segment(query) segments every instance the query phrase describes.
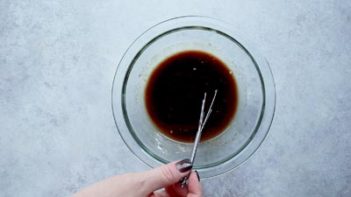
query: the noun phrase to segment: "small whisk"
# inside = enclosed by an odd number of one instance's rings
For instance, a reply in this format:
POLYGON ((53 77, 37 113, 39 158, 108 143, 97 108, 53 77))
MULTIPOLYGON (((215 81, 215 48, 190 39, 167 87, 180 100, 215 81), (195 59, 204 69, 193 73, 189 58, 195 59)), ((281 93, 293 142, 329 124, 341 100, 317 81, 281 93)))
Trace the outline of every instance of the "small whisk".
MULTIPOLYGON (((204 97, 202 101, 200 116, 198 127, 193 147, 192 152, 190 159, 192 166, 194 163, 194 161, 195 159, 198 146, 199 143, 201 138, 202 132, 206 123, 212 112, 212 108, 217 95, 217 89, 216 89, 210 105, 206 114, 205 113, 205 107, 207 94, 205 91, 204 96, 204 97)), ((190 176, 187 176, 180 180, 181 187, 184 187, 188 182, 188 177, 190 176)))

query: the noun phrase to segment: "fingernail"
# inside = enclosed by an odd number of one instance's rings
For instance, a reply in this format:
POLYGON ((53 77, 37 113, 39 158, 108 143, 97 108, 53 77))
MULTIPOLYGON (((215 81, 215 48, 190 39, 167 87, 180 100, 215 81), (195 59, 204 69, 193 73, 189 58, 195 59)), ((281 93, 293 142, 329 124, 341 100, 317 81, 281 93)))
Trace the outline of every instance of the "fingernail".
POLYGON ((200 182, 200 178, 199 174, 195 169, 195 172, 197 176, 199 182, 200 182))
POLYGON ((183 172, 190 171, 188 170, 192 169, 192 165, 190 159, 184 159, 176 163, 176 167, 179 171, 183 173, 183 172))

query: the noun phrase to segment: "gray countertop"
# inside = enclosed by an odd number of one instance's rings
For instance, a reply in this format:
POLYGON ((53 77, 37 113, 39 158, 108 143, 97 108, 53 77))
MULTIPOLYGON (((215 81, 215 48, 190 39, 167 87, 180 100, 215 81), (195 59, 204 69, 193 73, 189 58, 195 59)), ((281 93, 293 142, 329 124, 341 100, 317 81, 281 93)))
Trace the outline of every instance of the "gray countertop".
POLYGON ((256 153, 245 163, 236 169, 219 177, 202 181, 206 196, 292 197, 301 196, 351 197, 351 1, 345 0, 306 1, 302 0, 292 1, 207 1, 109 1, 35 1, 1 0, 0 8, 0 196, 67 196, 81 187, 106 177, 121 173, 144 170, 149 168, 136 158, 125 146, 116 129, 111 110, 111 86, 117 64, 129 44, 145 29, 158 22, 176 16, 192 14, 212 16, 232 23, 235 29, 251 41, 269 61, 276 83, 277 102, 275 118, 268 136, 256 153))

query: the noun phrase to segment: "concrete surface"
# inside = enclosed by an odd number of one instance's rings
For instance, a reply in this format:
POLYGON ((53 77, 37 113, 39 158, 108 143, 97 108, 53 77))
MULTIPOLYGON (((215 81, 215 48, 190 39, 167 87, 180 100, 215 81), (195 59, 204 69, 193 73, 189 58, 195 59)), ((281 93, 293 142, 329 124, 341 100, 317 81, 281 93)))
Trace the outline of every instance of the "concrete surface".
POLYGON ((253 157, 243 165, 231 172, 219 177, 203 181, 206 196, 291 197, 302 196, 351 197, 351 1, 345 0, 303 1, 254 0, 246 1, 152 1, 110 0, 104 1, 78 0, 46 1, 0 0, 0 197, 43 196, 68 196, 83 186, 114 174, 147 169, 126 147, 117 132, 112 115, 110 94, 113 77, 118 62, 129 44, 145 29, 158 22, 175 16, 192 14, 212 16, 232 23, 235 28, 257 46, 270 62, 275 79, 277 92, 277 104, 276 115, 268 137, 253 157))

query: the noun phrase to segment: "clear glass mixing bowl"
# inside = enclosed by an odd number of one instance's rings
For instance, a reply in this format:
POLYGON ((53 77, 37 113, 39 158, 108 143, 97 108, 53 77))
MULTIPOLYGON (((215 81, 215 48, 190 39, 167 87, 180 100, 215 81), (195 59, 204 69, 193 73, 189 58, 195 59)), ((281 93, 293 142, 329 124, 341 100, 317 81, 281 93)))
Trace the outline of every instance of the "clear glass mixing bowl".
POLYGON ((258 148, 267 134, 274 116, 275 104, 275 84, 268 63, 239 35, 230 29, 230 25, 215 19, 196 16, 174 18, 160 23, 152 27, 139 36, 129 47, 118 65, 113 83, 112 94, 112 105, 114 117, 118 130, 125 143, 134 154, 144 162, 152 167, 172 161, 191 157, 192 143, 184 143, 175 141, 163 135, 153 123, 147 113, 144 98, 144 93, 147 81, 152 72, 158 64, 168 57, 181 51, 194 50, 201 50, 214 55, 223 61, 233 73, 238 86, 239 98, 237 113, 230 124, 222 134, 199 145, 194 167, 200 174, 202 178, 212 177, 231 170, 249 158, 258 148))

